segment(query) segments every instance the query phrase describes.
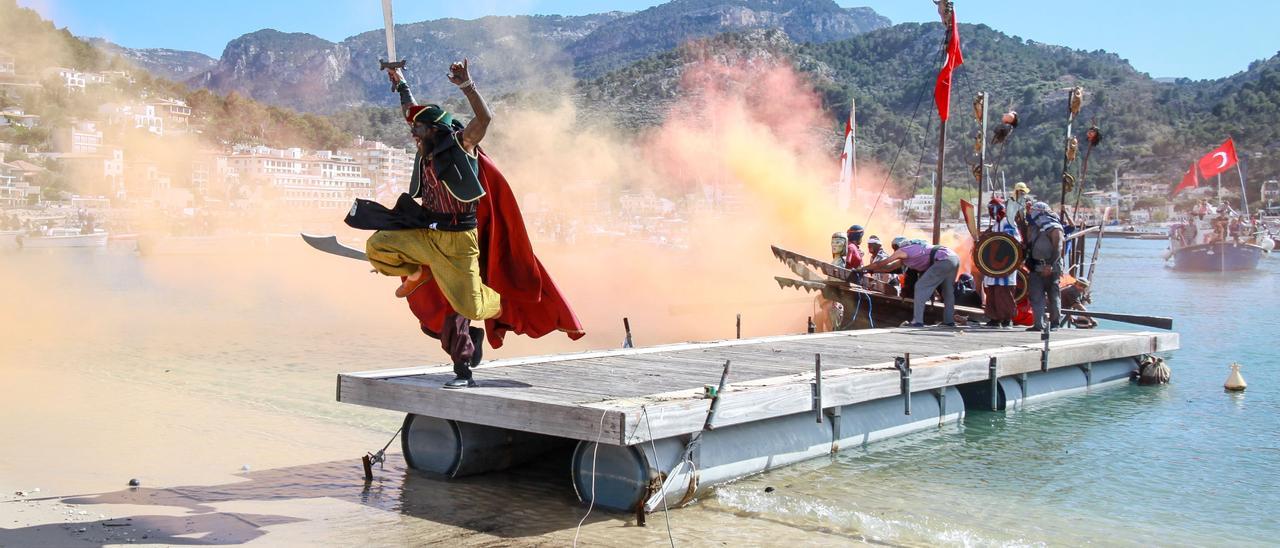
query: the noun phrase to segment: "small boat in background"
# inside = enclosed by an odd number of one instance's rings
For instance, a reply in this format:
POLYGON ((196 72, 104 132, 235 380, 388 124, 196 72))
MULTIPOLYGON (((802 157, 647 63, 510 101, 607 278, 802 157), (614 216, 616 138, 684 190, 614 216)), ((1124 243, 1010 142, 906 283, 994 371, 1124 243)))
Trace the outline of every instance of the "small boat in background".
POLYGON ((1173 251, 1172 258, 1175 270, 1194 272, 1210 272, 1251 270, 1256 269, 1266 250, 1258 245, 1246 243, 1222 242, 1185 246, 1173 251))
POLYGON ((11 250, 20 248, 18 241, 19 237, 24 232, 19 230, 0 230, 0 250, 11 250))
POLYGON ((80 229, 60 227, 49 229, 42 234, 19 236, 18 241, 23 249, 49 248, 92 247, 105 247, 108 239, 108 233, 102 229, 95 229, 87 233, 80 229))
MULTIPOLYGON (((1212 223, 1194 220, 1184 223, 1176 223, 1171 227, 1168 235, 1170 247, 1165 253, 1165 260, 1173 260, 1173 268, 1178 271, 1197 272, 1217 272, 1251 270, 1256 269, 1262 257, 1268 253, 1275 243, 1262 231, 1253 231, 1253 237, 1247 238, 1231 234, 1220 234, 1226 227, 1219 227, 1219 233, 1213 232, 1212 223)), ((1236 229, 1248 233, 1250 228, 1246 226, 1236 229)))

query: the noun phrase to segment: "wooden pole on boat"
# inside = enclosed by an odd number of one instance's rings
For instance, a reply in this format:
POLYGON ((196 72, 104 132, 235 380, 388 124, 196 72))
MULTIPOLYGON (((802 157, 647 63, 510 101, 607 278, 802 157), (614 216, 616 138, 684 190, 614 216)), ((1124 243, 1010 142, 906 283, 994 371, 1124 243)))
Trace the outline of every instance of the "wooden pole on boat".
MULTIPOLYGON (((1094 274, 1100 255, 1100 249, 1105 232, 1105 228, 1110 212, 1110 207, 1105 207, 1103 213, 1099 230, 1095 242, 1095 246, 1090 261, 1088 274, 1087 278, 1091 284, 1089 291, 1092 291, 1095 283, 1094 274)), ((1085 242, 1082 239, 1081 244, 1085 242)))
POLYGON ((1072 186, 1074 182, 1069 172, 1069 167, 1074 155, 1072 148, 1073 132, 1073 124, 1080 107, 1083 96, 1083 89, 1079 85, 1068 92, 1068 110, 1069 114, 1065 137, 1060 192, 1060 216, 1065 217, 1065 203, 1067 191, 1068 181, 1072 180, 1072 186))
POLYGON ((980 104, 981 115, 980 119, 981 129, 979 138, 980 142, 979 161, 977 180, 978 193, 974 208, 975 212, 975 226, 979 234, 983 231, 981 220, 981 214, 985 205, 982 199, 983 191, 987 181, 986 167, 987 149, 986 145, 988 96, 987 92, 979 92, 978 97, 980 104))
POLYGON ((940 245, 941 215, 942 206, 943 168, 945 153, 945 148, 947 120, 943 119, 940 124, 940 129, 937 159, 937 172, 934 184, 934 206, 932 222, 932 245, 940 245))
MULTIPOLYGON (((932 224, 932 245, 940 245, 942 195, 946 137, 948 116, 941 118, 940 124, 936 172, 936 177, 934 183, 934 206, 932 224)), ((952 38, 952 24, 954 20, 953 2, 949 0, 941 0, 936 2, 944 29, 944 51, 948 51, 952 38)), ((950 105, 950 87, 949 83, 946 87, 946 99, 944 104, 950 105)), ((951 62, 948 56, 944 62, 944 67, 951 62)))
POLYGON ((1237 158, 1237 169, 1240 180, 1241 190, 1241 200, 1242 210, 1247 220, 1249 216, 1249 209, 1247 199, 1247 192, 1242 167, 1242 161, 1237 158))

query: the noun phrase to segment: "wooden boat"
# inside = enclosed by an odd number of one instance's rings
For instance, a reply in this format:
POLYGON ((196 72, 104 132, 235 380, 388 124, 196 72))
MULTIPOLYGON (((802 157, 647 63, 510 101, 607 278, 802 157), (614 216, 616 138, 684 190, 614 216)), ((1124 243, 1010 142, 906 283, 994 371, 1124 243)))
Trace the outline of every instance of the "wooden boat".
MULTIPOLYGON (((832 329, 848 329, 894 326, 913 319, 915 300, 909 296, 899 296, 896 290, 871 284, 855 284, 850 281, 857 279, 853 273, 838 266, 775 247, 774 255, 788 266, 800 279, 774 277, 780 286, 820 292, 826 302, 821 305, 824 313, 835 308, 834 321, 824 322, 832 329)), ((977 182, 976 195, 996 190, 989 177, 987 143, 1003 143, 1017 125, 1017 114, 1011 111, 1000 117, 1002 124, 993 132, 988 132, 989 95, 983 91, 974 99, 974 117, 980 125, 980 138, 975 141, 976 163, 971 167, 977 182)), ((1070 284, 1087 271, 1090 278, 1096 265, 1102 235, 1099 227, 1068 226, 1063 256, 1066 268, 1061 283, 1070 284), (1091 263, 1086 262, 1084 235, 1098 233, 1091 263)), ((925 308, 924 323, 985 322, 987 318, 981 307, 981 295, 975 295, 972 307, 958 297, 955 303, 956 318, 943 318, 944 306, 936 297, 925 308)), ((932 223, 932 244, 939 245, 943 225, 941 216, 947 117, 942 117, 940 121, 932 223)), ((1066 196, 1071 193, 1075 179, 1069 172, 1075 157, 1075 148, 1071 147, 1063 153, 1063 200, 1059 208, 1066 222, 1066 196)), ((1083 88, 1075 87, 1068 94, 1068 117, 1066 140, 1073 143, 1072 126, 1079 114, 1084 95, 1083 88)), ((1100 136, 1094 126, 1084 135, 1088 146, 1080 173, 1081 183, 1075 187, 1078 197, 1087 168, 1089 155, 1100 136)), ((968 235, 978 242, 983 203, 966 214, 968 235)), ((953 27, 954 17, 949 1, 938 5, 945 26, 953 27)), ((851 156, 845 153, 842 167, 841 194, 846 180, 853 181, 857 178, 842 176, 850 169, 851 156)), ((1019 277, 1018 302, 1024 304, 1026 286, 1025 272, 1019 277)), ((853 119, 846 126, 846 141, 852 139, 853 119)), ((953 34, 948 30, 947 41, 951 45, 953 34)), ((857 148, 846 142, 846 152, 857 148)), ((954 290, 947 284, 941 290, 954 290)), ((1022 264, 1020 255, 1014 264, 1022 264)), ((946 92, 950 103, 950 86, 946 92)), ((982 291, 980 282, 975 290, 982 291)))
POLYGON ((1212 235, 1212 224, 1202 221, 1196 223, 1193 219, 1194 225, 1181 223, 1172 226, 1168 235, 1170 246, 1165 253, 1165 260, 1173 260, 1173 268, 1178 271, 1195 272, 1220 272, 1253 270, 1257 268, 1263 256, 1267 255, 1275 244, 1264 231, 1254 231, 1255 236, 1249 239, 1232 237, 1226 240, 1215 240, 1212 235))
POLYGON ((1217 272, 1251 270, 1256 269, 1261 259, 1267 253, 1264 248, 1254 244, 1228 242, 1230 241, 1183 246, 1172 252, 1173 268, 1178 271, 1199 272, 1217 272))

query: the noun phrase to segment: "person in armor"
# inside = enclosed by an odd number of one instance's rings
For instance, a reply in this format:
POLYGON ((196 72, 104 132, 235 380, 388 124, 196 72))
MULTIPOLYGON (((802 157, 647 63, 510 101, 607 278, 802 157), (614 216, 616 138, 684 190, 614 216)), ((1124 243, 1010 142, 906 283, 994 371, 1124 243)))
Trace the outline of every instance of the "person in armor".
POLYGON ((1034 323, 1027 331, 1041 331, 1044 327, 1044 317, 1047 307, 1050 328, 1055 330, 1060 321, 1060 297, 1059 282, 1063 271, 1062 258, 1064 231, 1062 224, 1051 212, 1047 202, 1034 202, 1028 221, 1028 232, 1026 262, 1029 270, 1028 281, 1028 296, 1034 315, 1034 323))

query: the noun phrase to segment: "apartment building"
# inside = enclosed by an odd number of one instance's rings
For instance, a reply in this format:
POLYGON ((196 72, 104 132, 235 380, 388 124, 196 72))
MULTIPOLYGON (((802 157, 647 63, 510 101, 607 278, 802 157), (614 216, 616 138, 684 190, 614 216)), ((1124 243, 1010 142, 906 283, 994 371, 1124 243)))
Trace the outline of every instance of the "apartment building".
POLYGON ((304 151, 298 148, 276 149, 260 147, 237 147, 228 158, 228 165, 243 184, 261 188, 265 197, 295 208, 330 209, 348 209, 355 198, 373 199, 373 183, 353 157, 328 151, 304 151))

